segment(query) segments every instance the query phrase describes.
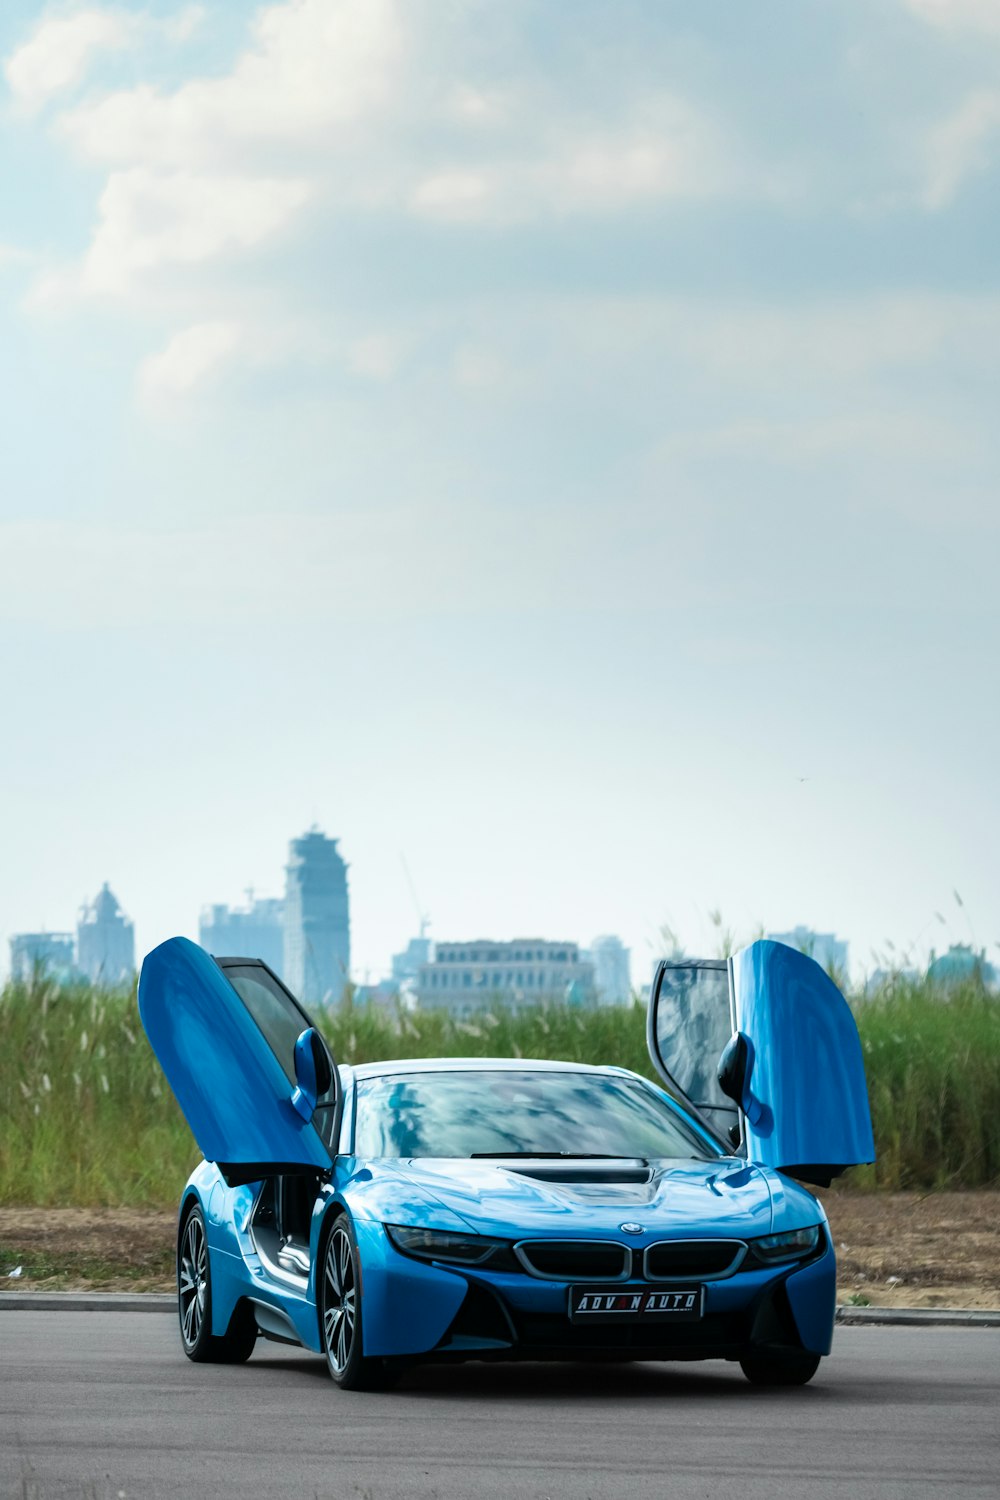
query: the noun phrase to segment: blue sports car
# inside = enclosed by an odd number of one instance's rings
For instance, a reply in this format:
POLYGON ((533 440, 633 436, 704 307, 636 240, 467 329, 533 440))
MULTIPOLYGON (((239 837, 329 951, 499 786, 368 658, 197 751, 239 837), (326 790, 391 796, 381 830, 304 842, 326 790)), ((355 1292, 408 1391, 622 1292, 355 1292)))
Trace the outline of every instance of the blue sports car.
POLYGON ((654 979, 648 1015, 648 1047, 665 1089, 621 1068, 522 1060, 421 1060, 338 1067, 297 1000, 259 959, 213 958, 187 939, 173 938, 146 956, 140 977, 139 1008, 149 1039, 204 1156, 181 1195, 177 1243, 179 1320, 184 1351, 193 1361, 245 1361, 259 1335, 323 1353, 334 1381, 345 1390, 387 1386, 403 1368, 418 1361, 484 1359, 735 1360, 756 1384, 793 1385, 809 1381, 830 1347, 834 1316, 835 1257, 822 1207, 798 1179, 821 1185, 874 1153, 861 1049, 850 1008, 817 964, 778 943, 759 941, 727 961, 663 963, 654 979))

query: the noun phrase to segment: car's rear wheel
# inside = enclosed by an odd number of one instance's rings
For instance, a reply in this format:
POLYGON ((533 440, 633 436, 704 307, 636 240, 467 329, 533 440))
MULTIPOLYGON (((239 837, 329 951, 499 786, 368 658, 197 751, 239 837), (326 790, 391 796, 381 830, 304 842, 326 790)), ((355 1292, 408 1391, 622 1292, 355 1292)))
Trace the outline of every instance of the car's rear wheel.
POLYGON ((803 1351, 778 1354, 752 1352, 741 1358, 740 1363, 744 1374, 751 1383, 759 1386, 782 1387, 800 1386, 808 1383, 816 1372, 820 1363, 821 1355, 803 1351))
POLYGON ((248 1358, 256 1342, 257 1330, 251 1309, 243 1303, 237 1307, 226 1333, 220 1336, 212 1336, 212 1308, 211 1263, 204 1216, 200 1206, 194 1205, 184 1221, 179 1243, 177 1262, 178 1308, 182 1345, 188 1358, 196 1362, 239 1363, 248 1358))
POLYGON ((383 1390, 394 1382, 395 1372, 384 1360, 363 1356, 360 1260, 356 1241, 348 1216, 342 1213, 336 1220, 326 1243, 320 1280, 319 1301, 322 1344, 331 1378, 344 1390, 383 1390))

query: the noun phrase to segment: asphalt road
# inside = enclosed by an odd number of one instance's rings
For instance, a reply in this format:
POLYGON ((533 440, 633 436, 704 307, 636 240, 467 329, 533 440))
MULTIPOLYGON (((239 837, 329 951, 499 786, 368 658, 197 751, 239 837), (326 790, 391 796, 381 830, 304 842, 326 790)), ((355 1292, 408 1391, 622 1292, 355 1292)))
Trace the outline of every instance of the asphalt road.
POLYGON ((429 1367, 412 1371, 391 1395, 348 1395, 335 1389, 320 1359, 262 1341, 243 1367, 192 1366, 181 1354, 173 1317, 164 1315, 0 1311, 0 1495, 32 1500, 69 1496, 96 1500, 167 1496, 285 1496, 307 1500, 560 1500, 662 1500, 675 1497, 808 1497, 997 1500, 1000 1465, 1000 1332, 986 1329, 839 1329, 834 1354, 808 1388, 789 1391, 756 1391, 731 1365, 527 1366, 429 1367))

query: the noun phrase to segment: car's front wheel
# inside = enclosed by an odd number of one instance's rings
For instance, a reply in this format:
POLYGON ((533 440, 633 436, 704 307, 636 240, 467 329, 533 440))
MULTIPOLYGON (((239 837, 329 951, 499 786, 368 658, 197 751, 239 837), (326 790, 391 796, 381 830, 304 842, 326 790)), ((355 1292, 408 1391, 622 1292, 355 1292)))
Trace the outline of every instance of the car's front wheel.
POLYGON ((212 1336, 212 1312, 211 1263, 204 1216, 200 1206, 194 1205, 185 1219, 179 1243, 177 1263, 178 1309, 182 1345, 188 1358, 196 1362, 239 1363, 248 1359, 256 1343, 257 1329, 251 1309, 243 1304, 237 1307, 226 1333, 220 1336, 212 1336))
POLYGON ((782 1387, 800 1386, 808 1383, 816 1372, 820 1363, 820 1355, 803 1351, 778 1354, 752 1352, 742 1357, 740 1362, 743 1373, 751 1383, 759 1386, 782 1387))
POLYGON ((329 1371, 334 1381, 344 1390, 382 1390, 394 1382, 394 1370, 382 1360, 363 1356, 360 1260, 356 1241, 348 1217, 343 1213, 335 1222, 328 1238, 323 1259, 319 1296, 322 1343, 329 1371))

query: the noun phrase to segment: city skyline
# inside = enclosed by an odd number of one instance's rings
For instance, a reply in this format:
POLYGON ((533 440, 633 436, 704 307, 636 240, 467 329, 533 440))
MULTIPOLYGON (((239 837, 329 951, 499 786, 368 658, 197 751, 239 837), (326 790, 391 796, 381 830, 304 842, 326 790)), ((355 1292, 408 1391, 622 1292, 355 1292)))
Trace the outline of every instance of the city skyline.
MULTIPOLYGON (((587 941, 576 935, 554 939, 536 930, 533 937, 501 934, 485 925, 473 936, 431 937, 429 917, 418 909, 416 890, 403 860, 408 885, 418 913, 419 935, 405 937, 406 946, 390 952, 378 971, 351 969, 349 956, 338 961, 348 980, 361 986, 385 986, 418 979, 421 966, 436 961, 437 946, 457 950, 535 941, 557 946, 568 943, 593 970, 595 993, 605 1004, 612 995, 625 992, 625 974, 634 993, 642 991, 650 975, 632 967, 632 954, 617 935, 600 934, 587 941)), ((9 935, 9 975, 25 977, 39 956, 57 977, 81 976, 100 979, 109 971, 121 978, 128 966, 121 943, 134 955, 133 928, 106 881, 94 901, 81 905, 76 932, 42 928, 9 935), (84 953, 88 931, 100 917, 112 936, 90 944, 93 951, 84 953)), ((800 924, 782 933, 757 923, 753 931, 741 933, 725 926, 721 912, 708 913, 712 942, 696 947, 686 946, 668 923, 661 927, 658 945, 651 945, 648 966, 651 973, 659 957, 717 957, 725 946, 741 946, 760 934, 798 948, 830 970, 856 981, 899 969, 916 974, 922 967, 907 950, 892 949, 870 961, 850 963, 850 940, 800 924)), ((286 974, 285 897, 261 897, 253 886, 245 886, 243 904, 201 903, 197 924, 197 940, 212 953, 262 958, 294 988, 286 974)), ((965 957, 985 963, 984 973, 996 973, 985 947, 951 932, 942 955, 931 942, 925 957, 933 973, 935 960, 965 957)), ((339 844, 313 825, 307 833, 288 842, 294 860, 315 840, 335 851, 339 844)), ((335 986, 303 980, 296 971, 302 999, 311 988, 313 1001, 329 1000, 335 986)), ((346 912, 342 955, 349 955, 349 921, 346 912)), ((949 925, 942 912, 934 914, 938 932, 949 925)), ((951 893, 957 910, 965 910, 958 891, 951 893)))
POLYGON ((404 852, 436 934, 619 934, 643 976, 666 926, 694 953, 716 945, 715 910, 739 936, 798 925, 847 935, 858 970, 892 943, 920 963, 945 938, 998 953, 1000 901, 996 588, 1000 275, 995 249, 1000 158, 997 7, 968 0, 856 0, 651 6, 638 0, 518 5, 385 0, 27 4, 0 7, 0 391, 5 419, 0 519, 0 654, 7 719, 1 741, 0 936, 64 923, 99 874, 128 902, 140 953, 175 932, 196 935, 198 897, 281 889, 269 852, 315 821, 351 850, 352 968, 376 974, 418 925, 399 853, 404 852))
MULTIPOLYGON (((738 934, 724 928, 718 911, 707 915, 707 930, 714 934, 711 943, 693 947, 681 943, 676 932, 665 923, 658 948, 650 944, 649 975, 632 966, 632 954, 616 935, 603 934, 586 941, 577 936, 553 939, 536 932, 531 938, 481 929, 474 935, 435 938, 424 932, 429 923, 423 918, 421 936, 404 936, 407 948, 389 953, 381 969, 349 972, 350 981, 363 986, 415 978, 420 964, 428 963, 439 943, 453 949, 531 941, 576 947, 585 963, 593 963, 596 945, 612 943, 622 951, 633 993, 643 992, 660 957, 717 957, 730 937, 738 947, 760 935, 795 946, 835 972, 847 973, 852 982, 900 971, 915 975, 928 968, 933 975, 944 960, 968 958, 970 965, 980 962, 991 983, 998 969, 985 946, 953 932, 941 912, 934 913, 938 933, 944 927, 947 940, 942 950, 930 942, 922 962, 908 949, 894 947, 868 962, 849 962, 850 940, 800 924, 785 932, 768 931, 758 922, 753 931, 738 934), (412 969, 405 969, 405 959, 412 958, 412 969)), ((202 904, 192 930, 178 935, 196 935, 199 943, 221 956, 261 957, 284 978, 283 928, 275 910, 283 906, 283 898, 259 897, 253 887, 244 887, 245 906, 216 902, 202 904), (276 924, 276 935, 263 942, 259 937, 261 920, 276 924)), ((42 955, 56 977, 103 977, 100 963, 79 964, 77 950, 83 921, 95 903, 83 903, 76 932, 44 927, 9 935, 5 951, 8 956, 7 976, 27 977, 34 954, 42 955)), ((125 918, 106 881, 96 901, 107 892, 131 934, 133 924, 125 918)), ((956 891, 952 893, 957 906, 964 907, 956 891)))

